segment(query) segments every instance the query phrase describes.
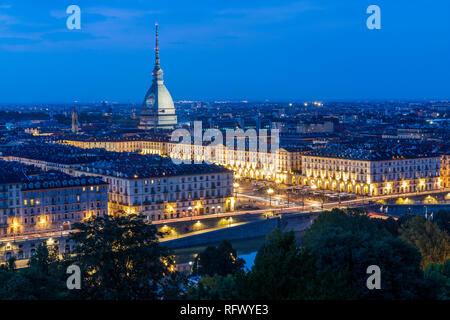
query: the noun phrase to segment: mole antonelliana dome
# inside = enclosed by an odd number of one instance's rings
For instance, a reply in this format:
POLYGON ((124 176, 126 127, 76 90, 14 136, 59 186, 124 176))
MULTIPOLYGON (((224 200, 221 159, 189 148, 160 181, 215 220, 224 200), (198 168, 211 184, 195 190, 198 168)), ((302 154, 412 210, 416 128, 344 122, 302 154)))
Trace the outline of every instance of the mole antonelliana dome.
POLYGON ((142 108, 139 129, 173 129, 177 123, 177 118, 174 105, 172 98, 163 81, 163 72, 160 66, 158 39, 158 26, 156 23, 156 36, 155 59, 155 65, 152 73, 153 77, 152 84, 145 96, 142 108))

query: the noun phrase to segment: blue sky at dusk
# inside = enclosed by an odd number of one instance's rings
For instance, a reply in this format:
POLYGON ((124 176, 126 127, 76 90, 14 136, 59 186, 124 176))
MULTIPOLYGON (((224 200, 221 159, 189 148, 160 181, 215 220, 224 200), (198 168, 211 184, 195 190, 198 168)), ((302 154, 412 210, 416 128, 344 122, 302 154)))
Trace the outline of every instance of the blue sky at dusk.
POLYGON ((48 1, 0 0, 0 102, 35 103, 83 101, 88 102, 100 101, 141 102, 150 84, 154 57, 154 22, 159 22, 161 59, 166 84, 175 100, 276 100, 281 101, 304 100, 410 99, 450 99, 450 1, 380 0, 297 0, 222 1, 210 0, 183 1, 179 0, 150 1, 138 0, 94 0, 48 1), (67 30, 65 9, 73 3, 81 7, 81 30, 67 30), (368 30, 366 26, 366 9, 371 3, 381 7, 381 30, 368 30))

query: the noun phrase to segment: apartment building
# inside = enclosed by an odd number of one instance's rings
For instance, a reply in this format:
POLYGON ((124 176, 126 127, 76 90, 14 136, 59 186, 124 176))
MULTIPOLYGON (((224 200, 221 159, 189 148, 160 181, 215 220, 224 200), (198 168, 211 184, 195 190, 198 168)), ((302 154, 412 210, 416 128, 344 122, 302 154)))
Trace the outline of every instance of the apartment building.
POLYGON ((392 152, 386 149, 374 150, 364 150, 364 148, 355 148, 346 147, 337 149, 331 147, 302 155, 302 174, 292 176, 292 184, 308 185, 314 188, 373 196, 387 194, 425 191, 430 190, 435 190, 445 187, 441 177, 441 155, 428 155, 412 152, 392 152))

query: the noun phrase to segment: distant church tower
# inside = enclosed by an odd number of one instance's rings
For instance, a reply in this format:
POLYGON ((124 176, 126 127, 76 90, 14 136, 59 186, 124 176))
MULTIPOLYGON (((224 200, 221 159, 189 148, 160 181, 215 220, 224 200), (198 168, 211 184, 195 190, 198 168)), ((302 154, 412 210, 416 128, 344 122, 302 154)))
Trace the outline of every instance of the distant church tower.
POLYGON ((72 132, 74 133, 78 133, 79 129, 79 125, 78 116, 76 109, 74 108, 72 112, 72 132))
POLYGON ((155 59, 155 65, 152 73, 153 77, 151 88, 146 93, 142 107, 139 128, 144 130, 155 129, 173 129, 177 123, 177 116, 175 113, 175 107, 172 98, 163 81, 163 72, 160 66, 158 39, 158 24, 156 24, 156 36, 155 59))

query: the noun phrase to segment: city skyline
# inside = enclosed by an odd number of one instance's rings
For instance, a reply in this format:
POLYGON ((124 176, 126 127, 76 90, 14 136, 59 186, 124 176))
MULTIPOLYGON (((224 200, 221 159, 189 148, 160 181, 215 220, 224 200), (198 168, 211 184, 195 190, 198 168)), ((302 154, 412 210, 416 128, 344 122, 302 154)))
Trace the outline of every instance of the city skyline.
POLYGON ((449 1, 366 0, 306 0, 214 1, 77 0, 73 2, 17 0, 0 0, 0 301, 109 301, 113 302, 140 301, 146 311, 160 309, 170 319, 193 318, 279 318, 280 311, 294 313, 311 303, 314 314, 343 303, 328 305, 329 301, 433 301, 450 299, 450 88, 449 1))
POLYGON ((85 103, 105 100, 126 103, 142 103, 142 94, 151 79, 154 40, 153 27, 155 22, 159 22, 161 37, 161 58, 164 64, 167 83, 175 100, 292 101, 316 100, 320 101, 365 100, 444 100, 450 97, 445 76, 450 69, 450 62, 445 57, 450 55, 450 46, 444 39, 449 26, 444 14, 449 5, 443 1, 437 1, 425 8, 416 3, 377 1, 381 9, 381 30, 369 30, 366 26, 366 9, 371 3, 359 3, 355 1, 340 4, 324 1, 264 1, 256 5, 242 4, 234 1, 223 4, 205 5, 204 1, 188 6, 178 1, 155 5, 138 2, 104 1, 78 1, 81 11, 81 30, 67 30, 65 6, 46 1, 34 9, 27 0, 20 3, 1 2, 0 7, 0 60, 9 62, 2 66, 0 103, 66 103, 77 101, 85 103))

